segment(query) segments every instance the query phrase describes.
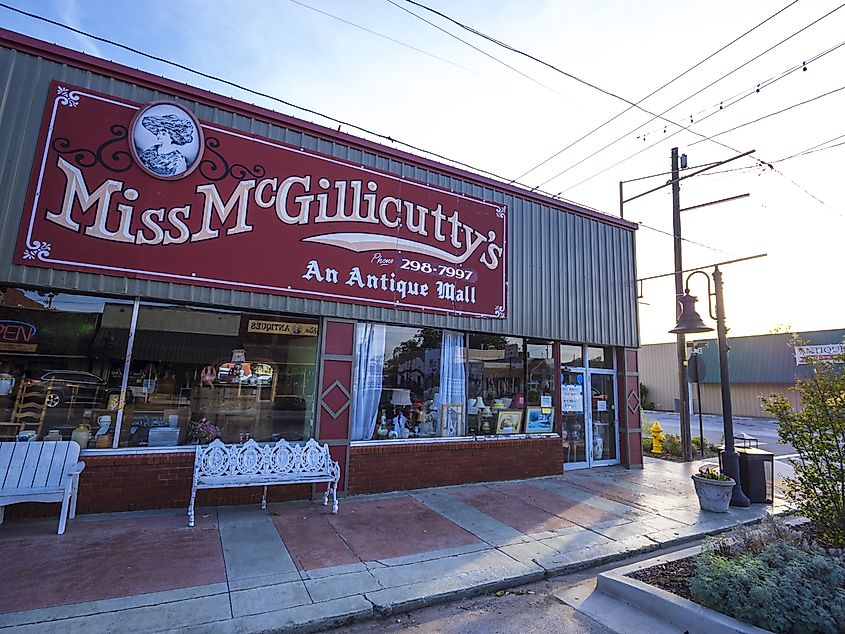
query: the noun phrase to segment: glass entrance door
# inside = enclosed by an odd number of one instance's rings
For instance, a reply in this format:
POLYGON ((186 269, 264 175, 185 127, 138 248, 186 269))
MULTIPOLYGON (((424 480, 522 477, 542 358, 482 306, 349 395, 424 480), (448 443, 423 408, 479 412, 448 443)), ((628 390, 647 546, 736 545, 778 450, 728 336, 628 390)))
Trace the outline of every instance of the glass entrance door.
POLYGON ((591 401, 588 430, 590 439, 589 462, 590 466, 614 464, 619 461, 617 434, 617 415, 615 401, 615 377, 612 371, 598 371, 594 370, 589 372, 591 401))
POLYGON ((615 464, 619 462, 619 457, 615 395, 615 373, 611 370, 588 370, 563 366, 561 370, 562 441, 564 456, 564 471, 568 470, 615 464))
POLYGON ((587 421, 585 414, 585 371, 576 369, 561 367, 561 400, 562 422, 562 435, 564 458, 564 470, 589 467, 586 438, 588 437, 586 429, 587 421))

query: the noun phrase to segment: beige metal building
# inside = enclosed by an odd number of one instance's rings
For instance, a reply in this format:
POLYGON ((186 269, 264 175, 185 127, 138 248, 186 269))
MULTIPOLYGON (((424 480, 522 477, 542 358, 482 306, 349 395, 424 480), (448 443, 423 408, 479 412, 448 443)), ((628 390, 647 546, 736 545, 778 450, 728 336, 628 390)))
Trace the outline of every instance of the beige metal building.
MULTIPOLYGON (((730 338, 729 359, 732 404, 734 416, 766 417, 761 407, 760 397, 773 393, 782 395, 799 408, 800 398, 790 389, 798 379, 809 376, 810 366, 805 363, 807 357, 823 358, 843 343, 844 329, 797 333, 797 339, 806 344, 795 348, 795 334, 772 334, 730 338)), ((642 406, 646 408, 646 400, 653 402, 656 409, 667 411, 677 409, 678 384, 676 346, 675 342, 641 346, 639 360, 640 380, 649 392, 642 406)), ((715 414, 722 413, 717 341, 712 339, 699 341, 706 343, 701 352, 706 368, 701 384, 701 404, 699 404, 696 384, 690 384, 694 411, 715 414)))

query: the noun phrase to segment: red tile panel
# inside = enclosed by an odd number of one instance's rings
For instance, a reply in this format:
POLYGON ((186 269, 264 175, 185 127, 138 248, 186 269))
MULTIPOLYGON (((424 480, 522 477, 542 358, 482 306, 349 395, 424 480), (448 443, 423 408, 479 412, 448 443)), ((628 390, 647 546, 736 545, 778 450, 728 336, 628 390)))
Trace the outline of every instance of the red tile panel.
POLYGON ((78 519, 69 522, 64 536, 57 535, 55 519, 5 524, 0 530, 4 555, 0 573, 0 613, 12 612, 171 590, 226 581, 222 548, 216 522, 216 512, 208 516, 198 513, 195 528, 188 528, 185 515, 103 520, 78 519))
POLYGON ((326 320, 324 325, 325 331, 325 342, 324 353, 329 355, 346 356, 351 356, 353 353, 355 324, 350 322, 341 322, 330 320, 326 320))
POLYGON ((462 501, 474 507, 485 514, 523 533, 528 534, 557 530, 574 526, 571 522, 520 499, 506 494, 500 490, 493 489, 488 487, 474 487, 457 489, 453 495, 462 501))

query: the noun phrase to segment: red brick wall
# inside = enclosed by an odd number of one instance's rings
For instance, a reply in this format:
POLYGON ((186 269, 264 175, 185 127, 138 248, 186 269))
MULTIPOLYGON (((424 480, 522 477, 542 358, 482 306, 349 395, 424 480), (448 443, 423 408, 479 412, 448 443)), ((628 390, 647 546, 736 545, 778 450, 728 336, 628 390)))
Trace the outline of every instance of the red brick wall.
POLYGON ((477 482, 518 479, 531 477, 563 474, 563 454, 560 438, 519 439, 464 442, 359 446, 350 447, 348 494, 370 493, 477 482))
MULTIPOLYGON (((561 474, 563 468, 560 438, 519 439, 466 442, 350 447, 349 494, 358 494, 477 482, 514 479, 561 474)), ((166 508, 187 508, 192 484, 194 453, 156 453, 106 456, 85 456, 86 467, 81 475, 77 510, 78 514, 166 508)), ((260 504, 261 487, 197 491, 197 506, 260 504)), ((24 503, 6 507, 6 519, 58 516, 59 504, 24 503)), ((279 486, 268 489, 269 501, 282 501, 311 498, 311 486, 279 486)))
MULTIPOLYGON (((187 508, 192 486, 194 453, 158 453, 106 456, 84 456, 86 466, 80 477, 77 514, 167 508, 187 508)), ((260 504, 262 489, 258 487, 203 490, 197 492, 196 506, 260 504)), ((60 504, 42 504, 24 503, 6 507, 6 518, 58 516, 60 504)), ((285 486, 271 487, 268 491, 268 501, 281 501, 311 498, 311 486, 285 486)))

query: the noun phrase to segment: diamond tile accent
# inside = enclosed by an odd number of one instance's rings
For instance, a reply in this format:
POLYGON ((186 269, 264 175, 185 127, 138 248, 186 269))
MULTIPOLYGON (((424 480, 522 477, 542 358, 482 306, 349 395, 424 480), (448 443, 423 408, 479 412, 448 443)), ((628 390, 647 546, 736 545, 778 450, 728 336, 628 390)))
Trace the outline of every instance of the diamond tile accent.
POLYGON ((633 414, 639 410, 641 404, 639 394, 633 389, 629 391, 629 392, 626 400, 629 412, 633 414))
POLYGON ((350 403, 350 393, 339 380, 335 380, 321 395, 321 403, 323 408, 335 419, 349 407, 350 403))

